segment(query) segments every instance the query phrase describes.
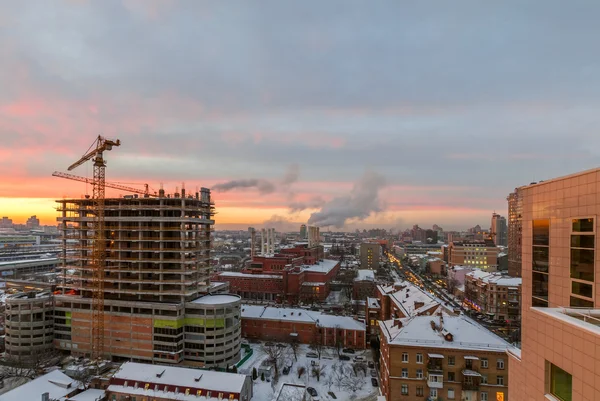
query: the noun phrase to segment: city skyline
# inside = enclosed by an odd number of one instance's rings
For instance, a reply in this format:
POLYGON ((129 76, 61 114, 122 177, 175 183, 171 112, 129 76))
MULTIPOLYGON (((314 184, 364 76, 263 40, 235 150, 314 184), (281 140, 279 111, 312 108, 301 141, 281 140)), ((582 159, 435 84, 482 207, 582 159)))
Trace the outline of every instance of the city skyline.
MULTIPOLYGON (((436 223, 448 230, 488 224, 492 211, 507 216, 506 197, 515 187, 592 168, 599 165, 600 139, 595 133, 600 125, 596 112, 600 91, 594 74, 600 64, 600 55, 592 51, 600 29, 594 19, 600 4, 583 4, 565 9, 560 1, 546 1, 543 8, 511 1, 492 5, 438 3, 437 7, 391 2, 366 5, 360 2, 283 4, 269 2, 261 9, 245 4, 182 2, 52 2, 0 4, 0 139, 0 179, 0 210, 18 223, 35 213, 43 224, 55 225, 54 200, 86 194, 86 185, 49 176, 77 160, 98 134, 121 139, 123 146, 108 154, 108 181, 147 183, 156 191, 162 182, 170 193, 184 182, 189 191, 201 186, 212 188, 217 208, 217 228, 243 228, 251 225, 312 223, 352 230, 356 227, 428 227, 436 223)), ((82 166, 75 174, 89 176, 91 171, 82 166)))

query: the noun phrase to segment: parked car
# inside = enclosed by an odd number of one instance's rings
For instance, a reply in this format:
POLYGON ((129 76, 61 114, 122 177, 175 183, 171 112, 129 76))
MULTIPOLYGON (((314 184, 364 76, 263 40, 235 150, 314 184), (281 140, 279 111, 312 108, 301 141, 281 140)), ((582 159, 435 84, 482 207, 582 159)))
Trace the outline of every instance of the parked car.
POLYGON ((363 356, 356 356, 353 358, 354 362, 365 362, 366 360, 367 359, 363 356))
POLYGON ((375 368, 374 367, 374 363, 373 361, 369 361, 368 363, 368 367, 371 369, 375 368))
POLYGON ((274 343, 272 342, 265 342, 265 346, 270 347, 274 346, 274 343))
POLYGON ((313 352, 309 352, 306 354, 307 358, 317 358, 319 357, 317 353, 313 352))
POLYGON ((371 382, 373 387, 377 387, 378 386, 378 382, 376 378, 371 378, 371 382))
POLYGON ((342 351, 342 352, 351 354, 355 354, 355 350, 350 348, 344 348, 342 351))
POLYGON ((314 401, 315 401, 319 400, 317 391, 313 388, 311 387, 307 387, 307 391, 314 401))
POLYGON ((351 358, 349 356, 342 354, 339 356, 340 361, 341 360, 346 361, 350 361, 351 358))
POLYGON ((371 377, 377 377, 377 373, 375 369, 371 369, 370 372, 371 377))

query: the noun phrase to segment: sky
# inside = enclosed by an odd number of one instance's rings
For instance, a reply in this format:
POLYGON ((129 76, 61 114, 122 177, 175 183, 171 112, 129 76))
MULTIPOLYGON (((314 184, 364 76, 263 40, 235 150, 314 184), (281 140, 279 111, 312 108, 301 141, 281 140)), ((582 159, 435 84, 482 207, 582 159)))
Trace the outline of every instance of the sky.
MULTIPOLYGON (((600 1, 434 1, 430 2, 329 0, 285 1, 32 0, 0 2, 0 213, 20 223, 34 213, 46 224, 55 224, 54 199, 81 196, 91 189, 84 184, 50 176, 54 170, 64 171, 86 151, 98 134, 122 141, 121 146, 106 153, 108 181, 130 185, 148 183, 152 189, 212 187, 218 229, 268 225, 287 230, 307 222, 332 229, 428 227, 435 223, 447 229, 463 229, 479 224, 487 228, 493 211, 506 214, 506 197, 515 187, 592 168, 600 165, 600 54, 598 50, 600 1)), ((83 165, 72 172, 90 178, 92 167, 83 165)))

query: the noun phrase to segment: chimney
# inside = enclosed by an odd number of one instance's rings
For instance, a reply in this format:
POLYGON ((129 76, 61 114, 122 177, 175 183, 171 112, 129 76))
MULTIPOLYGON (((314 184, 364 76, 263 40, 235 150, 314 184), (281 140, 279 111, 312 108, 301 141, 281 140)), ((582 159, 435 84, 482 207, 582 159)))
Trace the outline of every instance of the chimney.
POLYGON ((250 234, 251 250, 251 257, 252 259, 255 257, 255 253, 256 243, 255 244, 256 238, 256 231, 253 227, 249 227, 248 230, 250 234))

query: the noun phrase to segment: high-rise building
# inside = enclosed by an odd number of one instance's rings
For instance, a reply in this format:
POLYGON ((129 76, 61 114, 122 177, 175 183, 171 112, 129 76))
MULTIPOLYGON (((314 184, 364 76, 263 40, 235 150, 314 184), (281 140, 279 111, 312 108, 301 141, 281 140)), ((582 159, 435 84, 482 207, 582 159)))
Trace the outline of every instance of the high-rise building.
POLYGON ((361 269, 369 269, 373 270, 378 268, 380 259, 381 249, 381 245, 377 242, 363 242, 360 247, 360 251, 361 269))
POLYGON ((506 218, 496 213, 493 213, 491 221, 490 235, 496 246, 507 246, 507 223, 506 218))
POLYGON ((600 255, 599 251, 600 213, 600 168, 517 188, 522 204, 522 334, 522 346, 520 352, 509 352, 509 400, 535 401, 542 400, 600 400, 600 308, 600 255))
POLYGON ((522 195, 517 187, 514 192, 507 197, 508 205, 508 233, 507 237, 508 241, 508 272, 511 277, 521 277, 521 258, 522 236, 522 195))
POLYGON ((32 229, 39 228, 40 226, 40 222, 36 215, 29 217, 28 220, 26 222, 26 226, 28 229, 32 229))
POLYGON ((13 220, 7 217, 2 217, 2 219, 0 221, 0 228, 12 228, 13 226, 13 220))
POLYGON ((307 227, 305 224, 302 224, 300 227, 300 240, 303 240, 308 238, 308 234, 307 227))

